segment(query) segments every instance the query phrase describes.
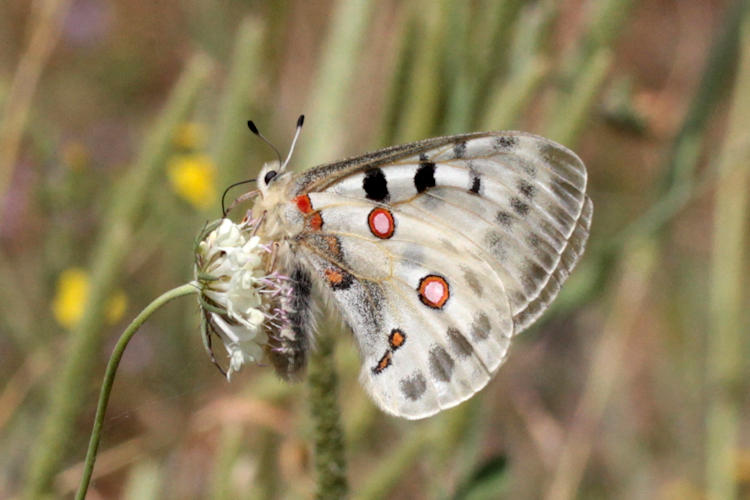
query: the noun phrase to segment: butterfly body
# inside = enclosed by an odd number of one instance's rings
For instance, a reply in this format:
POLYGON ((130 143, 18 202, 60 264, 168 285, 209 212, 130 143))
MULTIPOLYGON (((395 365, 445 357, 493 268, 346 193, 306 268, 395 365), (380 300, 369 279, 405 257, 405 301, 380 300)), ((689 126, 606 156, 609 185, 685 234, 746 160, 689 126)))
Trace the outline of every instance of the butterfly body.
POLYGON ((257 180, 260 196, 251 210, 261 242, 274 247, 268 265, 288 278, 287 287, 272 306, 279 319, 270 325, 268 355, 281 377, 296 378, 304 371, 306 355, 313 343, 315 306, 319 298, 334 304, 356 338, 363 364, 360 379, 378 406, 389 413, 407 418, 423 418, 464 401, 486 385, 506 357, 512 337, 530 324, 549 304, 583 252, 591 219, 592 205, 586 193, 586 170, 580 159, 569 150, 547 139, 519 132, 490 132, 435 138, 386 149, 314 168, 298 174, 279 171, 279 164, 266 164, 257 180))

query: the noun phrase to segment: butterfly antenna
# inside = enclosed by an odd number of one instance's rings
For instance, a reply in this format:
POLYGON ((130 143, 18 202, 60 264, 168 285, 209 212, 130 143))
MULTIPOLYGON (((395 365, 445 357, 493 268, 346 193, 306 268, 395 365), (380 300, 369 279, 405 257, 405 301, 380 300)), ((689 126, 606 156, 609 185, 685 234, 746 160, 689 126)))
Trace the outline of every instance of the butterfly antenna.
POLYGON ((261 139, 272 148, 276 155, 278 160, 279 164, 281 164, 281 156, 278 150, 265 136, 261 134, 257 127, 252 120, 248 120, 247 125, 251 132, 253 133, 261 139))
POLYGON ((221 203, 222 207, 222 215, 224 218, 227 214, 227 210, 225 207, 225 198, 229 191, 233 188, 240 185, 249 183, 257 181, 254 179, 249 179, 234 183, 228 186, 224 191, 222 195, 222 199, 221 203))
POLYGON ((301 132, 304 121, 304 115, 300 115, 297 121, 296 129, 294 137, 289 151, 287 157, 284 162, 280 167, 280 171, 284 171, 290 160, 301 132))

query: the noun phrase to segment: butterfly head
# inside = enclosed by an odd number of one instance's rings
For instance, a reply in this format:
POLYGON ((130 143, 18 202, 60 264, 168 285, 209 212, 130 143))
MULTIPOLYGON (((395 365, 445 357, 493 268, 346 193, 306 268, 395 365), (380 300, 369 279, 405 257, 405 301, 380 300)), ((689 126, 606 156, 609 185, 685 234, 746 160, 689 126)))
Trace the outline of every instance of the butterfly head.
POLYGON ((257 180, 257 186, 264 197, 268 192, 270 186, 279 180, 279 179, 283 174, 281 167, 278 161, 272 161, 264 164, 259 173, 257 180))

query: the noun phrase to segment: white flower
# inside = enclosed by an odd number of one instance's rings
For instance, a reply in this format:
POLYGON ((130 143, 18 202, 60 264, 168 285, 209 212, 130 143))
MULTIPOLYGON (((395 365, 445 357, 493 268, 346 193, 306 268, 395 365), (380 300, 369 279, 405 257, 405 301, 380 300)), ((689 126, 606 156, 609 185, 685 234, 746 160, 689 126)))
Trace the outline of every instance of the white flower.
POLYGON ((231 325, 217 313, 210 313, 211 317, 211 323, 215 331, 221 338, 227 351, 230 362, 226 375, 227 379, 231 379, 232 373, 239 371, 246 364, 260 362, 264 356, 264 347, 267 342, 268 338, 265 332, 260 328, 253 331, 241 325, 231 325))
POLYGON ((269 278, 265 271, 265 259, 269 253, 268 248, 259 244, 259 238, 252 235, 254 225, 253 221, 236 224, 227 218, 211 224, 202 235, 196 249, 196 278, 202 285, 201 304, 204 309, 208 324, 204 331, 210 330, 222 340, 229 356, 229 367, 226 374, 229 379, 232 373, 240 370, 247 363, 257 363, 263 360, 268 337, 264 328, 267 315, 263 291, 269 287, 269 278))

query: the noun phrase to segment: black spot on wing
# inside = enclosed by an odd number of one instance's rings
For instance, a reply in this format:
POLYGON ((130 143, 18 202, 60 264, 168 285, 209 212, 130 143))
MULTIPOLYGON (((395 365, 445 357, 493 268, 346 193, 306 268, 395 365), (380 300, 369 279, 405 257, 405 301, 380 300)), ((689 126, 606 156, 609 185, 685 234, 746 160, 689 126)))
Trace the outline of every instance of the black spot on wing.
POLYGON ((527 241, 529 245, 533 248, 537 248, 541 245, 541 241, 538 235, 534 233, 530 233, 527 237, 526 241, 527 241))
POLYGON ((381 373, 392 364, 392 352, 388 349, 378 362, 372 369, 372 372, 377 375, 381 373))
POLYGON ((334 265, 324 270, 324 275, 330 286, 335 291, 348 290, 352 285, 354 281, 354 277, 350 273, 339 267, 334 265))
POLYGON ((485 237, 485 243, 492 253, 494 255, 501 261, 506 260, 508 256, 507 251, 506 244, 503 238, 502 234, 496 231, 489 231, 485 237))
POLYGON ((461 141, 455 145, 453 149, 453 153, 455 158, 460 159, 464 157, 467 148, 466 141, 461 141))
POLYGON ((521 216, 526 216, 528 213, 530 208, 528 204, 524 202, 520 199, 516 197, 512 197, 510 201, 511 206, 516 213, 521 216))
POLYGON ((403 378, 400 382, 400 388, 404 396, 409 400, 416 401, 422 397, 426 389, 426 380, 424 376, 420 371, 417 371, 408 377, 403 378))
POLYGON ((430 349, 429 359, 430 371, 435 378, 444 382, 449 382, 452 376, 455 363, 453 359, 443 347, 436 345, 430 349))
POLYGON ((536 192, 535 186, 524 180, 520 180, 518 184, 518 188, 521 194, 528 199, 533 198, 536 192))
POLYGON ((471 327, 471 333, 472 337, 476 340, 483 340, 488 338, 490 330, 491 325, 488 317, 485 313, 481 312, 474 318, 471 327))
POLYGON ((370 326, 370 331, 375 332, 382 331, 383 313, 381 306, 385 300, 383 290, 380 284, 369 280, 357 280, 357 292, 352 304, 358 316, 362 318, 364 323, 370 326))
POLYGON ((362 186, 367 198, 376 201, 385 201, 389 198, 389 194, 387 186, 387 180, 381 168, 375 168, 367 171, 364 177, 362 186))
POLYGON ((473 351, 471 344, 459 330, 451 327, 447 329, 447 333, 452 350, 460 357, 466 357, 471 355, 473 351))
POLYGON ((479 176, 480 175, 474 174, 472 176, 472 183, 469 191, 475 194, 479 194, 479 192, 481 188, 481 180, 479 176))
POLYGON ((506 151, 514 149, 518 142, 517 138, 513 136, 496 136, 494 143, 494 148, 497 150, 504 150, 506 151))
POLYGON ((483 292, 480 280, 473 271, 465 267, 461 267, 464 275, 465 280, 471 289, 475 292, 477 296, 481 296, 483 292))
POLYGON ((522 304, 527 302, 527 299, 525 294, 519 289, 515 290, 512 290, 510 294, 511 303, 522 304))
POLYGON ((496 219, 497 223, 505 227, 510 227, 513 221, 513 216, 506 211, 501 211, 497 212, 495 219, 496 219))
POLYGON ((422 193, 427 189, 435 186, 435 180, 434 176, 435 170, 435 164, 431 162, 421 162, 414 177, 414 181, 415 187, 418 193, 422 193))
POLYGON ((539 284, 545 281, 549 273, 532 259, 526 258, 524 262, 524 269, 521 278, 521 282, 525 292, 529 297, 536 293, 539 287, 539 284))

